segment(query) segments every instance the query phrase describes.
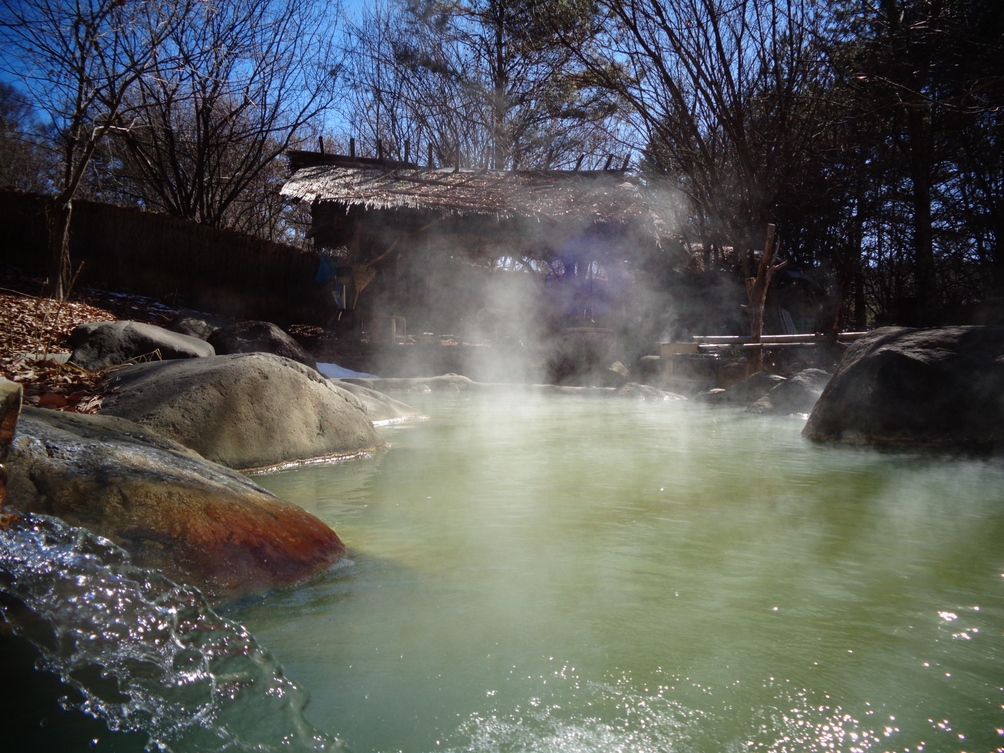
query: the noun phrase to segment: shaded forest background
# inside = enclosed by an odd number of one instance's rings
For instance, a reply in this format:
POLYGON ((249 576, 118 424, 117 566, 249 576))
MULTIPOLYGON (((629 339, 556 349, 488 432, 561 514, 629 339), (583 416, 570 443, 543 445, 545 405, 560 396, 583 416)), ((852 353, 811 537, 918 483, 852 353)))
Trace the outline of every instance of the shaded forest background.
POLYGON ((490 169, 569 169, 629 160, 647 186, 667 198, 667 220, 688 262, 679 272, 749 277, 750 249, 762 248, 768 222, 777 225, 780 257, 809 277, 829 302, 834 328, 893 322, 915 325, 1004 319, 1004 5, 997 0, 461 0, 380 0, 349 16, 332 4, 279 0, 187 1, 5 0, 0 1, 0 185, 45 194, 51 292, 64 293, 71 275, 69 232, 77 199, 135 207, 296 247, 308 246, 306 208, 283 204, 277 192, 288 172, 281 155, 291 147, 347 152, 351 137, 359 154, 490 169))

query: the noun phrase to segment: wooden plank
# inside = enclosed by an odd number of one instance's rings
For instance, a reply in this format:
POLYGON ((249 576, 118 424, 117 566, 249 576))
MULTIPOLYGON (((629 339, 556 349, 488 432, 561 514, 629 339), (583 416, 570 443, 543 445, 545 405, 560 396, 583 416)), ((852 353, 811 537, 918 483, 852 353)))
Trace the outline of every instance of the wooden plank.
MULTIPOLYGON (((799 342, 809 343, 814 342, 827 342, 830 338, 826 335, 816 333, 808 334, 778 335, 761 335, 760 341, 764 343, 799 342)), ((693 335, 692 340, 699 343, 744 343, 753 342, 752 337, 746 336, 704 335, 693 335)), ((838 334, 838 341, 852 341, 864 336, 868 332, 844 332, 838 334)))

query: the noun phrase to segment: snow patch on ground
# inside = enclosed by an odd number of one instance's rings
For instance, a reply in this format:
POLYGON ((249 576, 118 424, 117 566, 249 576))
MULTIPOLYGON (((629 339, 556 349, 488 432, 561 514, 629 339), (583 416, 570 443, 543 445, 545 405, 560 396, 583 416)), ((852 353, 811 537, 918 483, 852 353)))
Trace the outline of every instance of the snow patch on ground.
POLYGON ((342 378, 376 378, 374 375, 350 370, 331 363, 318 363, 317 368, 320 373, 329 378, 341 379, 342 378))

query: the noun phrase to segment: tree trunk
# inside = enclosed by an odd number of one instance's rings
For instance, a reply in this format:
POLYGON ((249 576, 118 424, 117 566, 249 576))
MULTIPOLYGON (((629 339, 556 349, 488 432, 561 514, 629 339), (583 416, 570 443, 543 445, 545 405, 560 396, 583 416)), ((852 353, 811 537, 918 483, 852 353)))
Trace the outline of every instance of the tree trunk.
POLYGON ((936 322, 940 307, 937 298, 933 243, 931 183, 930 168, 925 165, 916 165, 913 177, 913 191, 915 262, 915 280, 918 303, 919 326, 931 326, 936 322))
MULTIPOLYGON (((772 264, 775 252, 775 225, 770 223, 767 227, 767 235, 763 253, 757 268, 756 277, 747 278, 746 283, 751 321, 750 331, 752 344, 759 344, 761 340, 766 297, 770 282, 775 272, 786 266, 787 262, 776 265, 772 264)), ((752 347, 747 363, 747 372, 748 376, 763 370, 763 354, 762 347, 752 347)))
POLYGON ((855 299, 854 309, 855 313, 854 324, 854 328, 858 331, 862 331, 866 329, 867 325, 867 308, 864 274, 860 271, 855 273, 854 281, 855 299))
POLYGON ((498 15, 495 19, 494 60, 492 75, 493 90, 492 113, 492 169, 501 170, 505 168, 505 124, 506 116, 507 78, 505 48, 506 44, 505 33, 504 3, 499 7, 498 15))
POLYGON ((46 288, 49 296, 56 299, 63 299, 68 295, 71 276, 70 239, 70 227, 72 211, 72 201, 56 197, 47 205, 46 212, 48 243, 50 258, 48 282, 46 288))
MULTIPOLYGON (((914 276, 917 304, 918 326, 931 326, 936 322, 940 307, 936 287, 933 241, 932 208, 932 187, 935 157, 932 133, 932 113, 930 105, 913 100, 906 112, 906 138, 902 147, 909 167, 912 189, 914 244, 914 276)), ((919 84, 911 80, 911 85, 919 90, 919 84)))

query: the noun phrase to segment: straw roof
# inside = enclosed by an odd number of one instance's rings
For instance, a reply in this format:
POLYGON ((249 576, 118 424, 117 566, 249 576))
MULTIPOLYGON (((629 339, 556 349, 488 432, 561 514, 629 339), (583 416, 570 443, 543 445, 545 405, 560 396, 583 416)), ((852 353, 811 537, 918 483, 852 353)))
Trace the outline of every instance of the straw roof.
POLYGON ((557 223, 570 222, 604 222, 627 223, 651 221, 651 213, 636 182, 617 170, 581 172, 563 171, 499 171, 420 168, 410 164, 338 158, 338 164, 317 164, 300 166, 282 188, 282 196, 310 202, 334 203, 380 210, 405 208, 463 215, 486 215, 498 218, 530 218, 557 223))

